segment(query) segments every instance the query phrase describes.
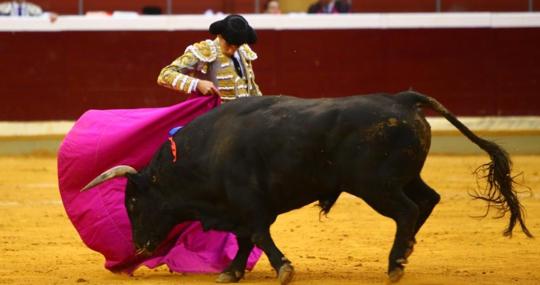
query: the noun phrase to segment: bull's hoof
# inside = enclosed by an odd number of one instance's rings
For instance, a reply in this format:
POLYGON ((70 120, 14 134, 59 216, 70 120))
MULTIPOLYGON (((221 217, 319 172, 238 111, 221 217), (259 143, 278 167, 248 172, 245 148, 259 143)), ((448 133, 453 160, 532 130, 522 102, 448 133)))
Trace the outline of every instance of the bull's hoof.
POLYGON ((388 273, 388 279, 389 283, 395 283, 399 281, 402 277, 404 275, 404 271, 403 268, 399 267, 397 267, 388 273))
POLYGON ((294 270, 293 266, 289 263, 285 263, 280 267, 278 275, 278 278, 281 285, 285 285, 292 281, 294 274, 294 270))
POLYGON ((225 272, 221 273, 215 281, 217 283, 237 283, 242 278, 242 274, 240 272, 236 271, 237 272, 225 272))

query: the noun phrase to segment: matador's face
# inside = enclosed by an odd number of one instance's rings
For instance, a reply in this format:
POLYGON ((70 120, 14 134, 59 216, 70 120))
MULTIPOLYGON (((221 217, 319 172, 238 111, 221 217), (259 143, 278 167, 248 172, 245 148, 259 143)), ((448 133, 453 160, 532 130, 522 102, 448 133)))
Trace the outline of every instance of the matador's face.
POLYGON ((236 51, 239 47, 240 46, 230 44, 220 35, 218 35, 218 37, 220 45, 221 50, 223 54, 229 57, 232 57, 236 51))

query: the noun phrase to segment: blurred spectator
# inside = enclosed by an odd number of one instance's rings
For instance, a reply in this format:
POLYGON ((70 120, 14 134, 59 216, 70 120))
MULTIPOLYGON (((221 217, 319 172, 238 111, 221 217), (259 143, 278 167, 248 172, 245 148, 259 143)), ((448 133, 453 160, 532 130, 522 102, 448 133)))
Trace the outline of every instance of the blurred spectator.
POLYGON ((24 0, 18 0, 16 1, 12 1, 0 2, 0 16, 16 16, 14 17, 23 16, 21 17, 30 16, 44 16, 49 18, 51 22, 55 22, 58 16, 56 13, 48 12, 43 12, 42 8, 34 3, 28 2, 24 0))
POLYGON ((308 10, 308 13, 312 14, 321 13, 349 13, 351 7, 349 1, 341 0, 319 0, 311 5, 310 6, 308 10))
POLYGON ((279 1, 275 0, 271 0, 267 1, 264 7, 264 13, 269 14, 281 14, 280 5, 279 6, 279 1))

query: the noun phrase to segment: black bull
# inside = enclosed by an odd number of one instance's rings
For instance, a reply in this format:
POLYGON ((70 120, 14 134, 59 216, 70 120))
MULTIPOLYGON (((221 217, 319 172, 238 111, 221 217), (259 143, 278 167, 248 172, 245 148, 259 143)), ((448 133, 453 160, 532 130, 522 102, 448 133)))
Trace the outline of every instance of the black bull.
POLYGON ((429 150, 431 137, 430 127, 421 111, 422 107, 430 108, 443 116, 470 140, 489 154, 492 161, 480 167, 484 170, 488 185, 483 193, 478 193, 475 197, 486 201, 504 214, 509 212, 510 220, 503 234, 510 235, 517 222, 527 236, 531 236, 522 219, 522 207, 514 190, 509 155, 496 144, 478 137, 443 106, 434 99, 415 92, 404 92, 394 95, 380 94, 332 99, 302 99, 284 96, 251 97, 228 103, 195 119, 174 136, 178 158, 174 163, 169 142, 164 143, 154 156, 149 165, 139 172, 127 166, 120 166, 105 172, 88 185, 85 190, 107 179, 117 176, 128 176, 125 203, 132 226, 134 243, 139 252, 153 252, 173 226, 183 221, 199 220, 205 229, 233 232, 240 247, 230 266, 218 277, 217 282, 235 282, 243 277, 248 255, 255 245, 262 249, 268 257, 282 284, 290 282, 294 271, 289 261, 273 242, 269 229, 278 215, 317 201, 323 212, 328 213, 340 194, 346 192, 361 198, 379 213, 394 220, 397 226, 395 238, 389 257, 388 274, 391 281, 399 280, 408 257, 412 253, 416 235, 440 199, 439 195, 421 179, 420 173, 429 150))

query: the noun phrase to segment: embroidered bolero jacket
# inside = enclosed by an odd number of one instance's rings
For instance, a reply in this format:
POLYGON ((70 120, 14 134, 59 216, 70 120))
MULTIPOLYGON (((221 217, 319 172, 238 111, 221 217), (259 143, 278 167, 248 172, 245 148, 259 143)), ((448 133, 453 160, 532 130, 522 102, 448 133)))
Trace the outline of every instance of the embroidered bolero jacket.
POLYGON ((251 50, 247 44, 240 46, 237 51, 244 76, 242 77, 236 73, 234 64, 231 58, 222 53, 220 47, 218 40, 207 40, 196 43, 187 47, 183 55, 174 60, 171 64, 163 68, 160 73, 157 81, 159 85, 189 94, 195 91, 198 81, 201 79, 212 81, 219 90, 221 94, 221 99, 225 101, 248 96, 258 96, 262 95, 256 83, 252 63, 257 58, 257 54, 251 50))

